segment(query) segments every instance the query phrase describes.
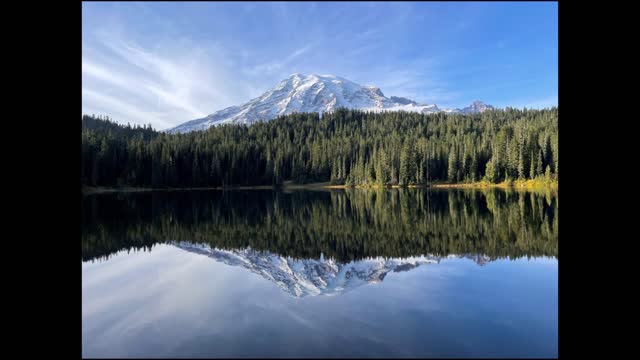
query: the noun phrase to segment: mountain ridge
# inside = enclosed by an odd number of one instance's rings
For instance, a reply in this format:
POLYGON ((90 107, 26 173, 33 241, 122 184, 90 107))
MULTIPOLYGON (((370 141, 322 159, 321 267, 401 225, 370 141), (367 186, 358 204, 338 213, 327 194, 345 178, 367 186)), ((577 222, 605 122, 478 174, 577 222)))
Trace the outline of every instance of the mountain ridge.
POLYGON ((339 295, 363 285, 379 283, 391 272, 399 272, 408 271, 425 264, 438 264, 442 259, 451 258, 463 258, 471 260, 482 266, 491 261, 489 257, 482 255, 473 255, 469 254, 442 256, 426 255, 403 258, 371 258, 345 263, 341 263, 332 259, 326 259, 321 255, 320 259, 295 259, 268 252, 262 252, 249 247, 244 249, 226 250, 211 247, 204 244, 196 244, 184 241, 170 243, 178 248, 189 252, 206 256, 216 261, 232 266, 240 266, 273 282, 285 292, 297 298, 322 295, 327 296, 339 295))
POLYGON ((316 112, 320 114, 332 111, 340 107, 376 112, 385 111, 402 111, 417 112, 429 114, 438 112, 467 114, 481 112, 495 108, 477 100, 469 106, 462 109, 441 109, 435 104, 420 104, 413 100, 403 97, 392 96, 387 98, 380 88, 372 85, 361 85, 339 76, 331 75, 306 75, 298 73, 294 73, 260 96, 240 105, 225 108, 202 118, 189 121, 164 131, 171 133, 182 133, 199 130, 205 130, 211 126, 226 124, 250 124, 260 121, 268 121, 282 115, 286 115, 297 112, 316 112))

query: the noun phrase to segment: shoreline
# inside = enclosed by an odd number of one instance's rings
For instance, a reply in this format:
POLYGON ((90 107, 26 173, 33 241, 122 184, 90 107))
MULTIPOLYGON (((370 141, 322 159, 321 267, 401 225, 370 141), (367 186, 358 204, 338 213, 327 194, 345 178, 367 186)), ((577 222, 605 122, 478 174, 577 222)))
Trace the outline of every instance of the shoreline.
POLYGON ((323 187, 333 189, 347 189, 351 188, 362 189, 375 189, 408 188, 428 188, 433 187, 433 185, 425 184, 418 185, 408 185, 404 186, 396 185, 352 185, 349 186, 345 185, 329 185, 323 187))
POLYGON ((94 187, 82 186, 81 191, 83 195, 87 195, 105 193, 132 192, 142 192, 165 191, 180 191, 203 190, 207 190, 222 189, 220 188, 209 187, 191 188, 153 188, 131 187, 116 188, 108 187, 94 187))
POLYGON ((499 188, 503 189, 530 190, 549 190, 558 191, 558 181, 534 180, 529 180, 520 180, 498 183, 494 183, 482 182, 448 184, 444 183, 438 184, 432 184, 431 187, 436 188, 457 188, 480 189, 499 188))
POLYGON ((82 186, 81 190, 83 195, 87 195, 105 193, 130 192, 174 191, 209 190, 272 190, 276 189, 287 190, 302 189, 315 190, 356 189, 386 189, 409 188, 461 189, 484 189, 495 188, 525 190, 558 190, 558 183, 535 180, 518 180, 510 182, 504 182, 495 184, 486 182, 464 183, 441 183, 403 186, 395 185, 369 185, 365 186, 359 185, 331 185, 327 182, 320 183, 298 184, 293 184, 290 182, 286 182, 281 186, 266 185, 246 186, 210 187, 186 188, 141 188, 129 187, 117 188, 95 187, 82 186))

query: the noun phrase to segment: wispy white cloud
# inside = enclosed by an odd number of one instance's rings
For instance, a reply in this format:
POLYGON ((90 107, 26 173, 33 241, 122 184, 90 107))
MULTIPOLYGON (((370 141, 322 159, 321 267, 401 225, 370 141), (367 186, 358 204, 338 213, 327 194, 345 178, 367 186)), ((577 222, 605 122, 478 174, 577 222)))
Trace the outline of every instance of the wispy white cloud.
POLYGON ((442 105, 459 100, 460 92, 450 90, 448 84, 439 75, 441 68, 442 61, 435 57, 415 60, 406 63, 400 68, 393 65, 383 65, 368 69, 354 70, 355 77, 363 84, 373 85, 377 86, 383 91, 386 96, 402 96, 412 99, 421 103, 425 103, 442 105), (371 77, 372 73, 376 77, 371 77))
POLYGON ((116 117, 112 114, 118 114, 121 118, 119 119, 121 123, 130 122, 134 124, 153 124, 162 128, 168 127, 170 123, 164 119, 165 115, 160 112, 155 112, 140 110, 142 108, 120 100, 119 98, 90 90, 83 89, 82 94, 83 110, 87 113, 95 113, 109 116, 115 119, 116 117))
MULTIPOLYGON (((169 41, 140 43, 130 36, 126 23, 116 18, 113 28, 109 24, 90 31, 94 36, 83 38, 83 107, 86 111, 103 109, 112 117, 117 114, 116 121, 139 123, 152 123, 158 128, 164 129, 206 115, 223 108, 242 103, 265 92, 282 77, 294 72, 332 73, 359 82, 378 86, 388 95, 406 96, 420 101, 432 103, 454 100, 458 94, 448 90, 445 84, 435 76, 437 64, 433 58, 408 62, 401 68, 383 62, 380 66, 365 68, 360 67, 361 60, 381 51, 385 45, 372 39, 381 34, 382 28, 369 28, 358 33, 352 38, 353 48, 347 49, 337 57, 327 50, 322 38, 302 46, 292 47, 277 60, 260 49, 241 47, 237 50, 214 43, 193 42, 188 38, 175 38, 169 41), (310 56, 315 47, 324 45, 310 56)), ((280 13, 288 11, 286 7, 275 6, 280 13)), ((176 27, 166 20, 167 27, 173 32, 176 27)), ((153 12, 152 17, 157 20, 158 15, 153 12)), ((145 13, 151 11, 144 6, 145 13)))
POLYGON ((234 76, 232 55, 223 48, 214 43, 191 42, 188 38, 174 39, 170 42, 147 42, 143 45, 126 36, 127 28, 120 22, 112 28, 107 26, 90 30, 92 36, 83 37, 83 57, 82 66, 83 88, 83 111, 103 109, 118 122, 149 123, 160 129, 174 126, 186 121, 205 116, 217 110, 246 100, 249 81, 234 76), (140 109, 153 109, 151 113, 140 109), (144 117, 154 113, 154 118, 144 117))
MULTIPOLYGON (((152 123, 158 128, 172 127, 186 121, 205 116, 220 109, 245 102, 262 94, 285 76, 293 72, 324 73, 337 74, 361 83, 379 86, 386 94, 411 97, 419 101, 435 102, 455 97, 435 75, 436 71, 431 59, 406 62, 400 69, 383 59, 378 66, 362 68, 362 60, 384 54, 385 43, 378 40, 386 31, 402 25, 410 12, 409 7, 398 7, 389 16, 389 22, 378 24, 372 16, 366 16, 355 20, 337 10, 332 22, 315 24, 307 30, 307 36, 297 34, 297 39, 311 38, 314 42, 302 43, 298 40, 284 41, 280 44, 249 47, 240 43, 204 43, 180 32, 179 26, 144 3, 132 7, 156 26, 152 36, 140 36, 140 30, 122 17, 111 14, 98 26, 86 23, 83 29, 83 109, 93 111, 103 109, 118 122, 152 123), (330 27, 345 27, 348 23, 359 29, 352 37, 337 40, 330 36, 330 27)), ((276 41, 278 36, 289 37, 293 28, 297 26, 289 16, 293 9, 285 3, 270 6, 280 20, 278 27, 272 28, 276 41)), ((254 11, 256 4, 239 8, 245 13, 254 11)))
POLYGON ((474 35, 496 16, 489 5, 476 4, 456 5, 454 12, 447 6, 413 3, 358 3, 343 5, 323 3, 256 3, 221 4, 121 3, 108 5, 93 3, 83 3, 83 111, 100 111, 120 122, 151 123, 157 128, 171 127, 230 106, 241 104, 264 93, 285 77, 294 72, 338 75, 364 85, 376 85, 388 96, 404 96, 420 102, 435 103, 443 107, 467 106, 471 96, 498 106, 510 97, 519 99, 508 104, 526 106, 550 103, 543 97, 537 99, 535 94, 547 94, 555 80, 539 79, 541 61, 523 61, 523 46, 512 49, 519 40, 506 33, 482 33, 484 41, 468 41, 470 34, 474 35), (488 54, 489 50, 500 53, 499 57, 488 54), (231 22, 228 14, 238 15, 231 22), (530 76, 536 76, 537 80, 529 82, 530 76))
POLYGON ((313 46, 309 44, 295 50, 290 54, 283 59, 279 61, 275 61, 259 64, 247 70, 247 73, 252 75, 277 72, 281 70, 286 66, 292 63, 293 61, 309 51, 313 46))

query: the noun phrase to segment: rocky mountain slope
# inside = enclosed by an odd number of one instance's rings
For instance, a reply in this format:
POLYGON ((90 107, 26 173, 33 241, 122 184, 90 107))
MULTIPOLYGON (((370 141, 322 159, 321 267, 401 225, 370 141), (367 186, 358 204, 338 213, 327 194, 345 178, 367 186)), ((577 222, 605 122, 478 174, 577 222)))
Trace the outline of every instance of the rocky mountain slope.
POLYGON ((406 111, 427 113, 444 112, 465 114, 484 111, 493 107, 478 101, 463 109, 442 109, 434 104, 420 104, 407 98, 391 96, 387 98, 378 87, 370 86, 363 86, 346 79, 332 75, 310 75, 294 74, 280 82, 272 89, 260 96, 242 105, 226 108, 200 119, 193 120, 182 124, 166 131, 173 133, 181 133, 198 130, 205 130, 211 126, 230 123, 239 124, 249 124, 259 121, 265 121, 296 112, 317 112, 321 114, 342 107, 372 111, 406 111))

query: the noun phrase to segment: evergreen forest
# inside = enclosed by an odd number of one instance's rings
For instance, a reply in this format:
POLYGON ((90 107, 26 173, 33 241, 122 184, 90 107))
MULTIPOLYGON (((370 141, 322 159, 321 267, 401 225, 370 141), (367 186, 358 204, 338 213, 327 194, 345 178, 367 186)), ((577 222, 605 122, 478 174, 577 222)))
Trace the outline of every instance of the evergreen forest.
POLYGON ((557 181, 559 172, 558 143, 558 108, 535 110, 509 108, 468 115, 439 113, 427 114, 404 112, 389 112, 375 113, 341 108, 321 116, 316 113, 296 113, 249 125, 224 125, 184 134, 173 134, 157 131, 148 126, 119 125, 108 118, 86 115, 82 116, 82 186, 96 187, 188 188, 271 185, 278 186, 287 181, 299 184, 322 182, 352 186, 401 186, 437 183, 468 183, 482 181, 497 183, 513 180, 542 179, 557 181))

